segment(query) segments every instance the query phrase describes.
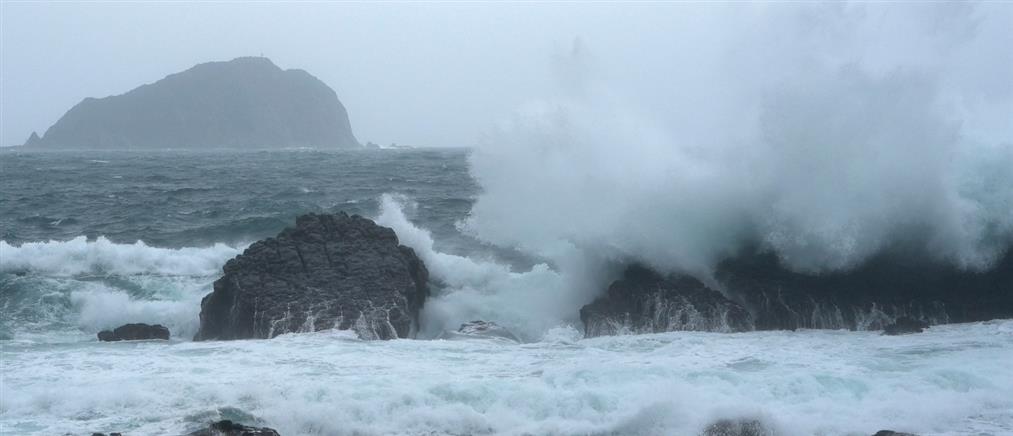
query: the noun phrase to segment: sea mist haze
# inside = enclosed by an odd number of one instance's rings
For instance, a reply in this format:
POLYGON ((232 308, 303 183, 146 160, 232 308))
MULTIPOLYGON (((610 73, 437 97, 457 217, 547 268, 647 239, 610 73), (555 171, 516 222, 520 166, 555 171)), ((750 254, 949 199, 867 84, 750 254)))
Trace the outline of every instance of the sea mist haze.
MULTIPOLYGON (((944 315, 923 332, 902 336, 881 335, 881 324, 902 314, 872 305, 876 323, 835 325, 840 330, 668 331, 647 334, 617 328, 615 336, 589 337, 579 310, 605 294, 630 266, 643 267, 665 277, 689 276, 729 301, 750 301, 724 281, 728 262, 769 256, 776 265, 774 288, 791 290, 779 277, 839 278, 889 260, 909 275, 944 269, 966 277, 1007 277, 1013 244, 1013 7, 1004 3, 841 4, 435 5, 417 24, 403 20, 401 5, 320 9, 320 16, 345 11, 390 24, 361 47, 385 47, 416 33, 416 49, 453 62, 417 62, 396 72, 419 92, 392 97, 388 87, 371 103, 360 92, 389 82, 383 72, 373 83, 323 61, 311 72, 344 99, 357 139, 396 138, 402 144, 439 143, 446 146, 416 149, 282 147, 275 149, 157 147, 131 150, 40 150, 31 146, 0 149, 0 434, 186 434, 221 418, 271 428, 283 435, 704 435, 721 418, 760 422, 770 435, 871 435, 885 428, 919 435, 1013 435, 1013 319, 944 324, 974 317, 966 311, 944 315), (304 213, 355 213, 392 229, 428 268, 431 292, 419 313, 414 339, 364 341, 350 331, 309 328, 269 339, 192 341, 200 328, 201 299, 213 291, 225 264, 257 241, 276 236, 304 213), (173 333, 170 341, 96 342, 96 333, 128 323, 160 323, 173 333), (461 337, 451 333, 470 320, 495 321, 518 339, 461 337), (448 27, 435 11, 460 18, 458 38, 425 32, 430 27, 448 27), (460 79, 506 58, 503 70, 518 72, 460 79), (465 42, 469 33, 482 34, 481 55, 465 42), (419 101, 438 107, 428 119, 419 101)), ((317 58, 305 45, 278 40, 291 61, 317 58)), ((1012 301, 1013 288, 987 294, 997 306, 1012 301)), ((26 117, 12 117, 25 138, 33 128, 26 117)))

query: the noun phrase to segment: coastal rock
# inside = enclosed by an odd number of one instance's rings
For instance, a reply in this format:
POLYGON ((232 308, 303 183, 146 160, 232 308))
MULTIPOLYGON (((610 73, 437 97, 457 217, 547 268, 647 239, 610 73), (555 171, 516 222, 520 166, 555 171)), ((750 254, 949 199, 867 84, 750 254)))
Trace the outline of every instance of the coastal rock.
POLYGON ((107 330, 102 331, 97 334, 99 341, 149 340, 157 339, 160 340, 168 340, 170 337, 169 329, 161 325, 152 325, 141 323, 133 323, 118 327, 111 331, 107 330))
POLYGON ((918 436, 918 435, 910 433, 901 432, 897 432, 889 430, 880 430, 872 436, 918 436))
POLYGON ((229 420, 222 420, 210 424, 207 428, 195 431, 188 434, 185 436, 280 436, 276 430, 265 427, 261 428, 243 425, 229 420))
POLYGON ((753 323, 750 314, 744 308, 690 276, 664 277, 641 266, 631 266, 626 271, 623 278, 612 283, 606 295, 581 308, 580 316, 585 328, 585 337, 633 333, 653 333, 673 331, 705 331, 736 332, 753 330, 753 323))
POLYGON ((767 427, 762 421, 755 419, 721 419, 706 427, 700 436, 775 436, 776 432, 772 429, 767 427))
POLYGON ((241 254, 225 263, 223 276, 214 283, 212 292, 201 301, 200 328, 194 340, 222 340, 256 338, 271 338, 284 333, 317 331, 327 329, 353 329, 362 339, 388 339, 413 337, 417 330, 419 311, 429 293, 427 269, 411 248, 400 245, 393 229, 379 226, 366 218, 339 213, 334 215, 308 214, 297 218, 295 227, 285 229, 278 236, 254 243, 241 254))
POLYGON ((964 270, 949 263, 893 253, 880 255, 851 270, 808 273, 788 270, 773 253, 747 251, 720 263, 714 274, 715 282, 721 286, 721 294, 691 278, 667 278, 640 267, 632 267, 623 279, 613 282, 606 295, 580 309, 586 336, 689 330, 725 331, 819 329, 884 330, 885 334, 916 333, 930 325, 981 321, 1013 317, 1013 248, 985 271, 964 270))
POLYGON ((893 323, 884 327, 884 335, 897 335, 917 333, 921 333, 924 329, 929 327, 928 323, 908 317, 900 317, 893 323))
POLYGON ((154 149, 177 148, 231 148, 256 149, 294 147, 351 148, 360 146, 352 132, 346 110, 330 87, 304 70, 282 70, 265 57, 242 57, 230 61, 204 63, 119 95, 102 98, 87 98, 73 107, 40 137, 34 132, 24 146, 55 149, 154 149))
POLYGON ((725 291, 752 313, 758 330, 796 329, 800 328, 821 329, 882 330, 902 318, 909 318, 929 325, 978 321, 1013 317, 1013 253, 1011 249, 988 270, 980 271, 963 269, 941 261, 933 261, 900 253, 885 253, 851 270, 809 273, 787 270, 772 253, 745 253, 723 262, 718 266, 715 277, 725 291))

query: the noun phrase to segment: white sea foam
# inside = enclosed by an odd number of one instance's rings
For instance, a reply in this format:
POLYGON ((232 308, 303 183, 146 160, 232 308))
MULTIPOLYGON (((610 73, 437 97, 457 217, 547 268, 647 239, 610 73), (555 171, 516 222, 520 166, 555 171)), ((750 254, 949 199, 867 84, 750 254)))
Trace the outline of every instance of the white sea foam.
POLYGON ((1013 431, 1013 373, 1007 370, 1013 351, 1013 321, 936 326, 919 335, 892 337, 869 332, 811 331, 728 334, 688 332, 572 340, 557 329, 557 340, 517 345, 488 341, 359 341, 337 332, 285 335, 268 341, 85 343, 56 347, 16 343, 5 346, 3 413, 5 435, 32 435, 121 431, 131 434, 179 434, 197 425, 186 418, 214 415, 216 409, 231 407, 253 415, 285 435, 474 434, 573 434, 693 435, 714 419, 725 417, 758 417, 779 430, 781 436, 868 435, 885 428, 927 435, 1008 434, 1013 431))
MULTIPOLYGON (((463 322, 478 319, 497 322, 528 340, 537 340, 548 329, 573 321, 577 313, 575 309, 589 302, 593 294, 586 291, 591 279, 597 278, 599 274, 589 270, 588 274, 564 276, 545 264, 535 265, 530 271, 514 272, 509 267, 490 260, 479 260, 436 251, 430 232, 411 223, 402 210, 412 202, 404 196, 385 194, 380 198, 380 215, 375 219, 377 223, 394 229, 401 243, 414 249, 423 261, 433 277, 445 285, 441 292, 426 302, 422 316, 424 335, 434 336, 447 329, 455 329, 463 322)), ((570 265, 570 271, 580 270, 579 265, 570 265)))
POLYGON ((28 243, 16 247, 0 240, 0 273, 25 272, 22 276, 7 275, 3 298, 7 333, 15 338, 32 338, 45 342, 60 342, 74 339, 83 334, 90 338, 98 331, 134 322, 161 324, 169 328, 174 338, 188 340, 196 331, 201 298, 211 291, 211 284, 227 260, 240 253, 242 249, 219 244, 209 247, 189 247, 177 249, 151 247, 140 241, 132 244, 118 244, 101 237, 93 241, 79 237, 72 240, 28 243))
POLYGON ((13 245, 0 240, 0 272, 31 271, 41 274, 67 276, 90 274, 112 274, 121 275, 152 274, 190 276, 204 276, 217 274, 227 260, 241 253, 242 249, 219 243, 209 247, 188 247, 176 249, 152 247, 141 241, 130 244, 114 243, 102 236, 91 242, 83 235, 67 241, 27 242, 20 245, 13 245))

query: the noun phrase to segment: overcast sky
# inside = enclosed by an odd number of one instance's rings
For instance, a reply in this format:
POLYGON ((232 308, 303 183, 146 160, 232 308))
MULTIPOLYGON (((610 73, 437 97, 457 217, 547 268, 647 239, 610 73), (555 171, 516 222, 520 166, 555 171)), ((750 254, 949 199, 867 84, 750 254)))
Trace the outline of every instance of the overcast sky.
MULTIPOLYGON (((471 145, 485 128, 529 98, 542 95, 551 84, 552 57, 570 50, 576 37, 595 39, 595 34, 623 32, 613 19, 619 11, 614 6, 540 5, 412 4, 235 3, 2 3, 2 146, 21 144, 33 130, 41 134, 71 107, 84 98, 116 95, 203 62, 263 54, 281 67, 305 69, 332 87, 348 110, 354 131, 360 141, 437 146, 471 145)), ((651 16, 649 8, 639 7, 621 13, 651 16)))
POLYGON ((494 4, 462 3, 266 3, 248 2, 14 3, 4 0, 2 4, 0 146, 22 144, 33 130, 41 134, 82 98, 117 95, 203 62, 264 54, 282 68, 303 68, 332 87, 348 110, 358 140, 426 146, 472 146, 501 121, 532 101, 564 95, 592 80, 607 92, 627 96, 642 113, 663 118, 663 124, 683 129, 704 128, 717 131, 728 127, 710 126, 699 109, 714 109, 719 113, 742 113, 739 101, 721 109, 722 93, 764 93, 764 80, 791 80, 790 72, 808 59, 823 63, 855 64, 870 72, 915 71, 959 80, 960 93, 993 106, 963 120, 966 128, 1013 136, 1013 123, 1006 122, 1013 90, 1010 86, 1013 3, 839 3, 817 4, 780 3, 494 4))

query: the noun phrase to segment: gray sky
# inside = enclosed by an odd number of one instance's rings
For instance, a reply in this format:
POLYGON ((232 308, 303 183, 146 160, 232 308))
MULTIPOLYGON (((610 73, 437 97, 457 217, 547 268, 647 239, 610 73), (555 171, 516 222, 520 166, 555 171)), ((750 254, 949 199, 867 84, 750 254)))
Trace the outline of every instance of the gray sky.
POLYGON ((609 27, 612 6, 537 5, 418 4, 224 3, 16 3, 2 2, 2 130, 0 146, 21 144, 33 130, 42 133, 82 98, 119 94, 200 63, 262 53, 283 68, 303 68, 333 87, 349 111, 353 129, 361 141, 439 146, 471 145, 492 122, 531 97, 543 94, 550 81, 553 53, 568 50, 576 36, 609 27))
POLYGON ((642 117, 682 132, 700 130, 708 133, 741 130, 723 118, 743 119, 744 102, 754 102, 775 84, 809 76, 805 64, 856 65, 873 76, 913 70, 939 79, 941 93, 959 97, 964 131, 1008 140, 1013 134, 1013 123, 1007 122, 1013 98, 1013 57, 1008 49, 1013 42, 1013 3, 668 3, 607 4, 353 3, 166 2, 96 3, 33 3, 1 1, 0 146, 21 144, 33 130, 42 133, 82 98, 116 95, 200 63, 263 54, 283 68, 303 68, 334 88, 347 109, 358 140, 426 146, 471 146, 531 101, 578 97, 589 90, 608 93, 636 108, 642 117))

